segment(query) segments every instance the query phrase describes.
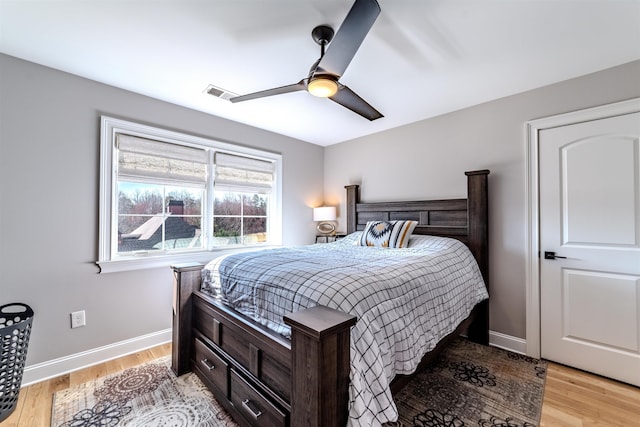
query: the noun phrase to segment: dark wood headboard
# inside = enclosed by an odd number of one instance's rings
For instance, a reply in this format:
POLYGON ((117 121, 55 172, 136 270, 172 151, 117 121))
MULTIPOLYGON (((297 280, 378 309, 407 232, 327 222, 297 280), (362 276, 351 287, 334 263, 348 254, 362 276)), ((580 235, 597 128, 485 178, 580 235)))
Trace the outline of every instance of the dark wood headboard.
POLYGON ((363 230, 368 220, 415 220, 419 222, 413 234, 427 234, 455 238, 467 244, 477 261, 488 289, 488 272, 489 268, 488 247, 488 191, 487 178, 490 170, 466 171, 467 181, 467 199, 428 200, 420 201, 377 202, 367 203, 360 201, 358 185, 350 185, 345 187, 347 191, 347 234, 359 230, 363 230))

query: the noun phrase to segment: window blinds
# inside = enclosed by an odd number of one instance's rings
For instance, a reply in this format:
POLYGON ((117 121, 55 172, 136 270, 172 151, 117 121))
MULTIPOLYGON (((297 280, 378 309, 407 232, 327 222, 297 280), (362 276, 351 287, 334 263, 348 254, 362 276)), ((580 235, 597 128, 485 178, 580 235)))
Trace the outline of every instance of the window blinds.
POLYGON ((231 191, 236 191, 241 188, 259 193, 269 193, 273 184, 274 164, 268 161, 218 152, 215 156, 215 179, 214 184, 216 189, 231 191))
POLYGON ((170 183, 174 182, 194 184, 200 186, 206 186, 208 156, 206 150, 185 146, 122 134, 117 134, 116 141, 118 152, 118 176, 122 178, 149 179, 170 183))

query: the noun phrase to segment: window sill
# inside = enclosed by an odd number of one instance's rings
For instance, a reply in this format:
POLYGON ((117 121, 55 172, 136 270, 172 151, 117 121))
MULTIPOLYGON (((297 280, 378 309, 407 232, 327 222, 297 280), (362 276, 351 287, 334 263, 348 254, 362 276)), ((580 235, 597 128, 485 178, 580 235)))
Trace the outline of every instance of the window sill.
POLYGON ((158 268, 169 268, 171 265, 188 262, 196 262, 204 264, 219 256, 236 253, 257 250, 267 249, 277 247, 273 245, 267 246, 255 246, 218 249, 212 251, 194 252, 167 255, 153 256, 145 256, 117 259, 118 260, 100 261, 96 262, 100 269, 100 274, 140 270, 158 268))

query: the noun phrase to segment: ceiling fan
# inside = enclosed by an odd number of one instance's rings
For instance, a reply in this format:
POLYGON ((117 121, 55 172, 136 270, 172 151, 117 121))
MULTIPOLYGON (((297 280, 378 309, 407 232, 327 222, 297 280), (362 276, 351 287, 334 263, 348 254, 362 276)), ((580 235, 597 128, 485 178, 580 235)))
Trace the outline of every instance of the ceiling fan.
POLYGON ((335 36, 332 28, 325 25, 315 27, 312 32, 312 39, 321 46, 321 56, 312 66, 308 76, 296 83, 249 94, 232 97, 228 99, 233 103, 303 90, 307 90, 312 95, 328 98, 335 102, 372 121, 384 116, 345 85, 341 84, 339 80, 349 64, 380 13, 380 7, 376 0, 356 0, 335 36))

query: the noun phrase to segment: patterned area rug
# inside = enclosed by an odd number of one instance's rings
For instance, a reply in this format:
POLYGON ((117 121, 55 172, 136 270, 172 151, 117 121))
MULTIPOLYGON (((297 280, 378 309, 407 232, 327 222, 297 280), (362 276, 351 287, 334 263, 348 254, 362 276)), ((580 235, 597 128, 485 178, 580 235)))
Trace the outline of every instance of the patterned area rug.
POLYGON ((450 344, 437 361, 421 373, 394 396, 400 416, 398 422, 389 426, 442 427, 465 427, 469 426, 490 427, 534 427, 538 425, 541 411, 547 365, 546 362, 496 348, 479 345, 462 339, 456 339, 450 344))
POLYGON ((220 427, 237 426, 223 408, 214 400, 212 395, 198 378, 192 372, 177 378, 170 369, 170 358, 166 357, 115 374, 54 393, 51 427, 87 427, 91 426, 110 427, 120 426, 141 427, 157 426, 186 427, 198 426, 207 427, 220 427))
MULTIPOLYGON (((532 427, 538 425, 542 401, 546 371, 546 362, 491 347, 483 346, 460 339, 452 342, 437 361, 417 376, 394 396, 401 418, 387 427, 464 427, 469 426, 492 427, 532 427)), ((126 426, 217 427, 236 427, 235 423, 196 376, 190 373, 177 378, 170 369, 170 358, 166 357, 99 379, 55 393, 52 414, 52 427, 126 426)))

